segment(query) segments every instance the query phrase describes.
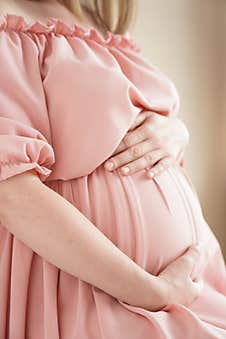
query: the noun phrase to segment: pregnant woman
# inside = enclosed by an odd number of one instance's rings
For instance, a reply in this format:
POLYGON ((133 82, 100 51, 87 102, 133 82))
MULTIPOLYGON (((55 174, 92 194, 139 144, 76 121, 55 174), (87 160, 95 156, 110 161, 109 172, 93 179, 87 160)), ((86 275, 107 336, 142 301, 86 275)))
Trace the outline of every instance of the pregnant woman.
POLYGON ((138 47, 131 38, 124 36, 134 1, 110 1, 94 2, 93 15, 78 2, 49 0, 45 1, 8 0, 0 2, 0 229, 0 339, 161 339, 176 339, 187 338, 207 339, 226 338, 226 269, 219 243, 204 220, 197 196, 184 170, 178 155, 177 161, 171 161, 166 151, 163 157, 159 148, 152 146, 148 136, 155 126, 165 126, 161 121, 175 115, 178 110, 178 95, 171 81, 145 59, 138 47), (120 3, 118 34, 111 33, 107 23, 111 23, 116 3, 120 3), (115 167, 107 171, 105 163, 112 158, 115 167), (131 167, 126 176, 121 172, 121 165, 131 167), (151 167, 150 178, 146 175, 146 167, 151 167), (138 156, 141 148, 146 156, 138 156), (145 113, 150 124, 145 124, 145 113), (198 250, 193 244, 199 244, 198 250))

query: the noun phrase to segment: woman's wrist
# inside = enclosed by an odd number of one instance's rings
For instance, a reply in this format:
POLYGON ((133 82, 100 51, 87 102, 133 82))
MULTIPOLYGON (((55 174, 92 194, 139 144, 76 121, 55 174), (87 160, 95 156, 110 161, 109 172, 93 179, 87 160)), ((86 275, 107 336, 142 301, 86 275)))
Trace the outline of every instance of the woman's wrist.
POLYGON ((134 306, 142 307, 152 311, 157 311, 163 308, 167 305, 167 293, 166 284, 159 278, 153 275, 142 269, 138 274, 136 282, 136 287, 133 292, 133 295, 129 297, 128 303, 134 306))
POLYGON ((150 289, 148 297, 149 309, 150 310, 154 311, 158 311, 165 307, 167 304, 167 297, 168 293, 166 284, 160 278, 153 275, 149 274, 149 278, 150 284, 149 289, 150 289))

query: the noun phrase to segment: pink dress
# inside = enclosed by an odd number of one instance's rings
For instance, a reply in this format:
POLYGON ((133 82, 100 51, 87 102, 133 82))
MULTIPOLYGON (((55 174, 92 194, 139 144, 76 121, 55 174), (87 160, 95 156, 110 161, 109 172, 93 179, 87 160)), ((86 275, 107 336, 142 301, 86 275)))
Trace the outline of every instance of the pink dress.
POLYGON ((39 22, 27 23, 23 17, 12 14, 0 15, 0 181, 34 168, 48 187, 59 193, 77 208, 118 247, 144 269, 156 275, 172 261, 179 256, 194 242, 201 241, 204 245, 203 254, 200 258, 200 269, 203 275, 204 287, 202 295, 189 307, 173 303, 158 313, 129 305, 111 296, 99 289, 59 269, 41 257, 7 230, 7 225, 0 225, 0 339, 182 339, 215 339, 226 338, 226 269, 219 243, 203 217, 197 196, 183 168, 175 163, 153 180, 148 179, 143 170, 127 177, 120 175, 119 171, 107 172, 102 165, 117 147, 136 117, 142 109, 153 110, 163 115, 175 114, 178 110, 178 95, 172 82, 146 60, 133 40, 109 33, 103 39, 94 28, 87 31, 76 25, 71 27, 59 19, 49 18, 44 25, 39 22))

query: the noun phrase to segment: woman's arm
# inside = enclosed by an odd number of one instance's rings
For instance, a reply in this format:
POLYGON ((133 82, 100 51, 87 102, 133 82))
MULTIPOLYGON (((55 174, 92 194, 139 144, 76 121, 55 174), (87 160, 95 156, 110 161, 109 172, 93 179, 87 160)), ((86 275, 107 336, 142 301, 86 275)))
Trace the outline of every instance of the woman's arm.
POLYGON ((72 204, 40 181, 37 175, 32 170, 12 177, 7 180, 0 182, 0 219, 4 227, 37 253, 48 261, 61 269, 101 289, 115 297, 130 304, 142 306, 164 306, 163 295, 157 277, 153 276, 144 270, 120 250, 72 204))
POLYGON ((144 270, 118 248, 74 206, 60 195, 42 183, 34 169, 11 177, 0 182, 0 220, 3 226, 43 258, 59 268, 101 289, 112 296, 131 305, 142 307, 152 311, 157 311, 173 302, 188 305, 198 297, 201 292, 200 284, 192 281, 198 276, 191 276, 195 264, 198 260, 200 254, 197 248, 192 248, 170 264, 156 277, 144 270))

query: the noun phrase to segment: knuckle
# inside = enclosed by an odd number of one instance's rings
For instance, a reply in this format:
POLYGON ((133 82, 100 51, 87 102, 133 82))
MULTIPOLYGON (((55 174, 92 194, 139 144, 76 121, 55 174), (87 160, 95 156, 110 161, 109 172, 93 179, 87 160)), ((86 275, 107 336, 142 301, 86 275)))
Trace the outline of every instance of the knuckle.
POLYGON ((140 156, 141 155, 141 151, 139 146, 136 146, 132 147, 130 151, 131 153, 131 155, 136 156, 140 156))
POLYGON ((125 162, 126 160, 126 155, 124 151, 123 153, 114 157, 114 159, 112 159, 112 160, 114 164, 114 166, 119 166, 125 162))
POLYGON ((125 138, 123 141, 123 143, 126 148, 130 147, 130 139, 129 138, 125 138))
POLYGON ((120 160, 119 157, 113 157, 115 158, 111 158, 111 162, 115 165, 113 166, 118 166, 120 164, 120 160))
POLYGON ((130 135, 129 135, 125 137, 123 141, 123 142, 126 147, 130 147, 132 143, 132 141, 130 135))
POLYGON ((150 123, 146 123, 143 128, 143 133, 145 136, 152 137, 153 135, 152 125, 150 123))
POLYGON ((144 158, 147 164, 148 162, 148 165, 151 161, 152 163, 153 158, 152 157, 152 153, 151 152, 147 152, 144 156, 144 158))
POLYGON ((143 157, 139 159, 141 169, 142 168, 144 168, 148 166, 150 164, 148 163, 147 162, 147 161, 144 156, 143 157))

